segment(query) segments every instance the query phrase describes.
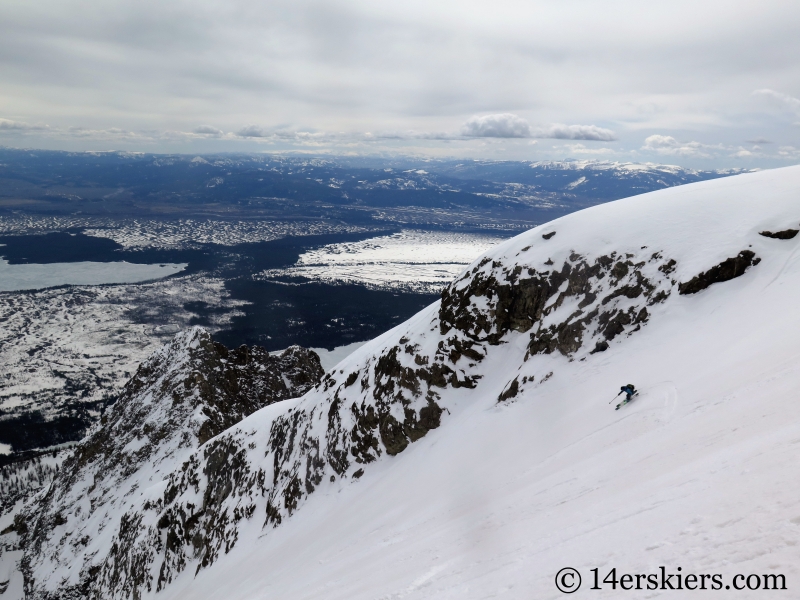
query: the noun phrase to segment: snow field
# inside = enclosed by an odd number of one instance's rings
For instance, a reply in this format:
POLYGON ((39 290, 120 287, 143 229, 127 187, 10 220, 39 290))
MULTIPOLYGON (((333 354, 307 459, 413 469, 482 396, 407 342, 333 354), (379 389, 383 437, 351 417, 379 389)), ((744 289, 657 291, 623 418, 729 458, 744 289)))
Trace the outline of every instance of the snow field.
POLYGON ((109 263, 95 262, 86 262, 12 265, 0 258, 0 292, 40 289, 65 285, 89 285, 133 283, 160 279, 178 273, 186 268, 187 264, 133 264, 122 261, 109 263))
MULTIPOLYGON (((592 258, 610 252, 661 252, 677 261, 676 281, 684 281, 749 247, 762 261, 740 277, 686 297, 674 293, 664 304, 654 306, 648 325, 599 354, 539 355, 523 361, 528 335, 513 333, 475 368, 485 376, 476 389, 446 389, 441 404, 448 409, 441 426, 394 457, 384 456, 358 480, 323 484, 294 516, 275 529, 248 528, 232 551, 213 567, 198 574, 184 572, 160 598, 394 599, 399 598, 561 598, 553 579, 560 568, 575 567, 584 577, 580 597, 609 598, 703 597, 721 592, 588 590, 591 567, 628 573, 654 573, 662 564, 671 572, 721 574, 726 585, 738 573, 784 573, 789 591, 798 585, 800 517, 800 405, 795 398, 800 385, 800 314, 795 307, 800 285, 800 238, 776 241, 757 234, 800 225, 800 168, 794 167, 690 185, 621 201, 573 214, 514 238, 489 252, 491 258, 539 267, 549 257, 556 263, 573 250, 592 258), (497 396, 517 374, 536 377, 515 400, 499 406, 497 396), (623 384, 631 382, 641 390, 639 398, 618 412, 609 402, 623 384), (540 234, 551 231, 557 235, 545 243, 540 234)), ((409 331, 438 340, 437 304, 352 354, 338 367, 346 374, 409 331)), ((237 430, 267 430, 278 409, 274 406, 242 421, 237 430)), ((769 592, 729 592, 735 598, 768 597, 769 592)), ((319 401, 311 391, 298 404, 319 401)))
POLYGON ((356 242, 334 244, 306 252, 300 256, 295 266, 285 269, 264 272, 262 276, 269 276, 273 274, 299 276, 326 282, 341 281, 371 286, 409 289, 423 292, 438 291, 453 280, 474 257, 495 245, 504 238, 480 234, 404 230, 398 233, 356 242))

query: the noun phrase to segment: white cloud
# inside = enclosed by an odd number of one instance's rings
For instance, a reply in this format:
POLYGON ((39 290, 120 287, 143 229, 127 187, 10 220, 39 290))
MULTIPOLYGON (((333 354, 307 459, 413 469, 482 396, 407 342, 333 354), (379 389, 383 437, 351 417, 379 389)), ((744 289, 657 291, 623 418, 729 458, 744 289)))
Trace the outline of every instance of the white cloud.
POLYGON ((531 136, 531 130, 530 126, 526 120, 514 114, 507 113, 478 116, 473 116, 462 126, 461 131, 462 135, 469 137, 506 138, 525 138, 531 136))
POLYGON ((565 147, 569 149, 569 153, 573 155, 584 154, 604 155, 616 153, 614 149, 602 147, 598 148, 589 148, 582 144, 578 143, 579 144, 567 144, 565 147))
POLYGON ((681 145, 674 137, 655 134, 646 138, 644 148, 647 149, 658 149, 675 148, 681 145))
POLYGON ((141 143, 150 146, 163 140, 174 139, 178 135, 188 135, 179 132, 167 131, 154 131, 136 132, 116 127, 112 127, 105 129, 94 129, 82 127, 69 127, 66 129, 54 129, 49 132, 53 137, 89 140, 116 143, 122 142, 131 143, 141 143))
POLYGON ((557 139, 582 140, 595 141, 614 141, 618 139, 616 135, 613 131, 593 125, 573 125, 553 124, 547 127, 537 130, 532 134, 535 137, 557 139))
POLYGON ((796 111, 800 111, 800 99, 794 97, 790 95, 770 89, 760 89, 754 91, 753 95, 763 96, 775 100, 784 105, 796 111))
POLYGON ((718 150, 724 150, 724 147, 720 145, 710 145, 701 143, 696 141, 682 142, 671 136, 655 134, 646 138, 644 145, 641 149, 647 151, 653 151, 663 155, 709 158, 712 156, 709 151, 718 150))
POLYGON ((39 131, 48 129, 48 126, 44 124, 29 124, 29 123, 0 118, 0 130, 29 131, 39 131))
POLYGON ((781 146, 778 151, 778 154, 783 158, 787 158, 791 159, 800 158, 800 150, 792 146, 781 146))

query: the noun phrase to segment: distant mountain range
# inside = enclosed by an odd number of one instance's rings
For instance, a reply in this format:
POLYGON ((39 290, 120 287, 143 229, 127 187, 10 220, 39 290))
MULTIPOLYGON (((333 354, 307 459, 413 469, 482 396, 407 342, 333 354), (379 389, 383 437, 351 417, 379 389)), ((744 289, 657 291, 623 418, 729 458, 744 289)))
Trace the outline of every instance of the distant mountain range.
POLYGON ((730 175, 741 170, 699 171, 674 166, 596 161, 531 162, 517 161, 464 161, 400 158, 396 159, 257 155, 155 155, 120 152, 80 153, 0 149, 0 216, 15 214, 62 215, 79 214, 87 218, 148 218, 170 219, 196 217, 263 219, 328 219, 361 226, 387 223, 419 226, 523 229, 590 205, 667 187, 730 175))

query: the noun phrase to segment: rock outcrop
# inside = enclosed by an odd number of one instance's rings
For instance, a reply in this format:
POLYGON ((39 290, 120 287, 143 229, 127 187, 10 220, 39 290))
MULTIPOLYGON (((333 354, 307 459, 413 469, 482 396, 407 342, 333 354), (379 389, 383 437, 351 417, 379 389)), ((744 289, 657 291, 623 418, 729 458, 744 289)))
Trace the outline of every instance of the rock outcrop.
POLYGON ((100 581, 116 590, 117 597, 136 597, 137 565, 124 563, 125 544, 136 531, 142 517, 126 511, 126 507, 147 503, 151 490, 193 456, 198 447, 260 408, 301 395, 319 381, 323 373, 317 354, 295 346, 274 357, 262 348, 241 347, 232 351, 213 341, 206 331, 197 327, 181 334, 141 365, 114 404, 104 413, 99 424, 64 462, 49 488, 40 494, 15 520, 14 528, 25 550, 22 566, 28 595, 33 598, 66 598, 105 597, 100 581), (66 580, 42 577, 42 573, 64 572, 66 580), (127 565, 124 573, 119 570, 122 563, 127 565))
POLYGON ((443 292, 439 314, 441 331, 444 336, 454 329, 467 339, 457 343, 472 348, 476 344, 499 345, 510 331, 530 333, 529 355, 557 352, 570 357, 585 346, 587 340, 594 340, 593 351, 606 350, 609 342, 621 334, 636 331, 649 319, 648 307, 666 300, 674 283, 670 277, 676 263, 657 252, 641 256, 613 253, 589 259, 573 251, 559 268, 536 268, 504 264, 487 258, 443 292))
POLYGON ((761 259, 755 256, 755 253, 749 250, 743 250, 735 257, 729 258, 708 270, 700 273, 688 281, 679 285, 679 294, 684 295, 697 293, 707 288, 713 284, 727 281, 739 277, 744 274, 749 267, 757 265, 761 259))
POLYGON ((776 239, 783 240, 793 239, 800 231, 800 230, 791 228, 785 230, 773 232, 771 231, 761 231, 760 234, 765 237, 776 239))

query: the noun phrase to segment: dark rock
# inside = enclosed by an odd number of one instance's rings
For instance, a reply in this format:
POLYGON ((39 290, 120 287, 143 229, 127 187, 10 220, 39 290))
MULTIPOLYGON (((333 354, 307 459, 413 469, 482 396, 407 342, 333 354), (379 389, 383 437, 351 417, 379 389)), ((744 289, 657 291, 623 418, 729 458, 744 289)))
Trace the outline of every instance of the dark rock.
POLYGON ((747 250, 743 250, 735 257, 727 259, 721 263, 704 272, 700 273, 687 282, 679 284, 679 294, 684 295, 693 294, 701 291, 707 288, 714 283, 725 282, 743 275, 750 266, 756 265, 760 262, 760 258, 756 258, 754 252, 747 250))
POLYGON ((347 378, 345 381, 345 387, 348 387, 354 384, 358 378, 359 374, 357 370, 356 372, 352 372, 347 378))
POLYGON ((773 232, 767 231, 763 231, 759 233, 762 236, 775 239, 785 240, 794 238, 800 230, 794 229, 788 229, 783 231, 773 232))
MULTIPOLYGON (((457 282, 443 291, 439 314, 441 334, 457 331, 459 335, 439 344, 443 356, 449 347, 448 359, 455 364, 468 346, 461 336, 476 344, 498 345, 509 331, 532 331, 527 356, 558 351, 569 357, 581 348, 586 330, 595 319, 599 325, 597 332, 607 341, 621 334, 629 325, 638 326, 647 321, 648 311, 642 312, 643 305, 664 301, 670 292, 662 284, 675 285, 661 278, 650 279, 642 273, 648 261, 632 262, 633 254, 621 261, 615 253, 598 257, 592 264, 573 251, 560 269, 540 273, 528 268, 525 276, 520 265, 504 269, 494 264, 491 272, 474 272, 468 283, 457 282), (561 307, 567 299, 582 296, 575 312, 559 322, 544 327, 540 325, 544 318, 561 307), (638 301, 637 306, 621 311, 615 308, 620 298, 638 301), (597 302, 599 290, 604 290, 604 296, 598 306, 597 302), (485 308, 477 309, 476 304, 481 297, 485 308), (608 289, 609 284, 617 289, 608 289)), ((664 261, 659 270, 665 277, 675 269, 676 261, 663 259, 660 253, 654 253, 650 260, 664 261)))
POLYGON ((518 376, 516 376, 504 391, 500 394, 498 398, 498 402, 506 401, 511 398, 516 397, 519 391, 519 385, 518 376))
POLYGON ((632 299, 638 298, 643 293, 642 287, 638 285, 635 286, 632 285, 628 286, 622 286, 604 298, 600 303, 604 306, 606 305, 615 298, 623 296, 632 299))
POLYGON ((668 262, 659 266, 659 270, 666 275, 671 274, 675 269, 677 263, 674 259, 670 259, 668 262))
POLYGON ((611 341, 618 335, 624 332, 625 326, 631 324, 632 318, 628 312, 619 311, 613 314, 613 315, 608 321, 602 332, 606 340, 611 341))
POLYGON ((613 269, 611 270, 611 274, 615 280, 619 280, 623 278, 628 274, 629 268, 630 263, 620 261, 615 264, 613 269))
POLYGON ((546 234, 543 234, 542 236, 545 240, 549 240, 550 239, 557 234, 555 233, 557 232, 553 231, 546 234))
POLYGON ((380 425, 380 431, 381 439, 388 455, 395 455, 403 451, 408 446, 409 441, 405 434, 403 427, 391 414, 386 414, 383 418, 380 425))

